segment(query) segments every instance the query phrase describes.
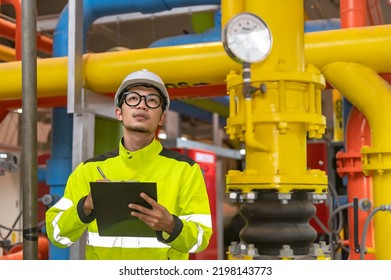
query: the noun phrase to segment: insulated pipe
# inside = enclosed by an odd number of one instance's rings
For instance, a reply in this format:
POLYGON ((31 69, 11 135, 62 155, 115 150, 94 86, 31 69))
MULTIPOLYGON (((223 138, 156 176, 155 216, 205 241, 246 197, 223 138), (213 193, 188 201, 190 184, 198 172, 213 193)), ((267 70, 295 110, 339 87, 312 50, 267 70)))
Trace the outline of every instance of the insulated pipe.
MULTIPOLYGON (((93 22, 97 19, 105 16, 128 13, 134 12, 149 13, 154 13, 169 10, 173 8, 211 4, 219 4, 220 0, 193 0, 189 1, 173 0, 151 0, 139 1, 135 0, 131 1, 127 0, 113 0, 109 1, 103 0, 84 0, 83 5, 83 34, 86 35, 93 22)), ((57 54, 65 55, 67 54, 68 30, 68 6, 66 6, 61 13, 54 34, 54 44, 53 49, 56 50, 57 54)))
MULTIPOLYGON (((322 71, 330 84, 337 89, 359 110, 363 112, 369 123, 371 128, 371 136, 372 146, 368 147, 364 146, 361 150, 363 158, 363 170, 366 175, 373 174, 373 182, 374 208, 391 203, 391 189, 387 187, 391 184, 390 160, 391 146, 389 139, 391 139, 391 113, 390 109, 391 103, 391 86, 377 74, 374 70, 362 65, 356 63, 340 62, 335 62, 325 66, 322 71)), ((391 215, 387 212, 383 211, 374 216, 375 234, 375 251, 376 259, 391 259, 391 250, 389 240, 389 236, 391 236, 391 215)))
MULTIPOLYGON (((201 82, 211 84, 225 84, 225 76, 230 70, 241 71, 240 65, 232 61, 226 54, 220 42, 207 43, 169 47, 142 49, 116 52, 89 54, 84 54, 84 76, 86 88, 98 93, 106 93, 115 91, 123 76, 130 71, 138 69, 140 65, 149 65, 150 71, 157 71, 167 83, 174 84, 181 82, 187 82, 190 86, 201 82), (188 67, 182 71, 174 72, 170 69, 180 69, 184 65, 195 65, 195 67, 188 67)), ((305 41, 305 52, 306 62, 320 68, 335 61, 354 61, 370 67, 378 73, 391 73, 391 64, 383 62, 391 60, 391 38, 390 34, 391 25, 355 28, 308 33, 304 35, 305 41)), ((38 97, 61 96, 66 95, 67 83, 67 57, 62 57, 44 59, 37 61, 38 71, 38 97)), ((15 99, 21 99, 21 91, 20 76, 21 66, 20 62, 0 63, 0 82, 2 86, 0 93, 0 100, 15 99)))

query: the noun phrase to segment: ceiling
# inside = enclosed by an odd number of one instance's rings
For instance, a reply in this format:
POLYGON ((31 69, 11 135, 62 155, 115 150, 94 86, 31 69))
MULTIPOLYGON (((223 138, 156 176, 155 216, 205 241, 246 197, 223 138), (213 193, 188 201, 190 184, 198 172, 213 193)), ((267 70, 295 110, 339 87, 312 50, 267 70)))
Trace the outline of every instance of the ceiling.
MULTIPOLYGON (((118 47, 130 49, 146 48, 158 40, 170 37, 199 32, 198 26, 194 24, 197 14, 210 15, 211 22, 209 24, 214 24, 213 19, 215 12, 219 9, 219 5, 206 5, 202 6, 178 8, 157 13, 151 14, 134 13, 103 17, 94 22, 88 32, 86 39, 86 50, 89 52, 103 52, 111 50, 118 47)), ((58 19, 65 6, 68 4, 68 0, 37 0, 37 28, 39 32, 48 36, 52 37, 56 27, 58 19)), ((304 0, 304 10, 308 20, 339 18, 340 14, 339 8, 340 0, 304 0)), ((199 137, 210 137, 210 128, 213 112, 208 111, 207 114, 187 115, 181 113, 181 117, 183 121, 183 129, 190 133, 199 137)), ((368 0, 368 6, 379 3, 380 13, 376 14, 376 19, 382 21, 382 24, 391 24, 391 0, 368 0)), ((0 10, 0 16, 11 21, 15 19, 15 12, 12 6, 8 4, 2 4, 0 10)), ((0 37, 0 43, 9 46, 13 46, 13 42, 0 37)), ((221 106, 228 106, 217 101, 215 107, 221 111, 221 106)), ((223 115, 220 122, 223 127, 225 119, 223 115)), ((205 113, 205 110, 196 107, 205 113)), ((208 108, 213 107, 210 103, 208 108)), ((205 22, 206 17, 202 18, 205 22)))

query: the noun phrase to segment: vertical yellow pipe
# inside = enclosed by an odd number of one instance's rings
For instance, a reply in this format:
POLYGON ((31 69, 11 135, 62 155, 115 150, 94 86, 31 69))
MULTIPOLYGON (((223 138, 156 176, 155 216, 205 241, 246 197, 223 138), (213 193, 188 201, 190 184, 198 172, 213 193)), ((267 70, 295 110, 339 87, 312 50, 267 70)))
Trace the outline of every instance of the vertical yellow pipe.
POLYGON ((221 23, 223 27, 228 22, 230 18, 239 13, 244 11, 245 0, 222 0, 221 3, 221 23))
MULTIPOLYGON (((246 98, 244 112, 239 106, 239 102, 243 102, 243 95, 239 93, 237 97, 238 113, 228 119, 227 131, 242 136, 240 130, 245 131, 246 153, 246 170, 241 176, 236 172, 231 172, 227 177, 228 185, 232 184, 233 188, 238 187, 245 191, 249 188, 274 188, 283 193, 287 193, 294 189, 310 189, 322 186, 316 191, 320 192, 326 188, 327 179, 324 174, 319 174, 315 171, 307 172, 306 152, 307 130, 311 136, 319 137, 324 133, 325 120, 321 113, 321 101, 320 92, 324 85, 324 80, 317 69, 313 66, 305 68, 304 53, 304 27, 303 0, 286 1, 282 0, 246 0, 245 5, 245 11, 255 14, 262 18, 269 27, 273 38, 273 45, 270 54, 263 62, 251 64, 251 83, 258 88, 262 84, 266 84, 266 92, 257 91, 253 94, 251 99, 246 98)), ((231 76, 227 84, 228 90, 234 88, 240 92, 240 77, 235 83, 231 76)))
MULTIPOLYGON (((391 89, 390 85, 371 69, 365 66, 356 63, 334 62, 324 67, 323 72, 328 82, 341 92, 356 108, 362 112, 368 120, 371 128, 371 135, 372 147, 363 147, 361 151, 362 155, 363 169, 364 173, 369 174, 373 174, 373 184, 374 208, 384 205, 390 205, 391 203, 391 136, 391 89)), ((391 260, 391 244, 389 241, 391 234, 391 214, 388 212, 378 211, 374 217, 375 237, 375 253, 376 259, 387 260, 391 260)))
POLYGON ((283 68, 283 71, 303 72, 305 67, 304 52, 304 21, 303 0, 291 0, 287 1, 283 0, 247 0, 245 6, 246 11, 259 15, 266 23, 270 27, 273 39, 273 47, 269 56, 263 63, 254 66, 252 76, 260 72, 272 71, 276 71, 276 66, 278 65, 283 68))
MULTIPOLYGON (((273 46, 270 54, 264 62, 258 64, 254 64, 252 68, 252 77, 253 81, 261 80, 264 76, 265 72, 291 72, 295 73, 304 71, 304 25, 303 4, 301 0, 286 1, 282 0, 268 0, 264 1, 248 0, 245 7, 247 12, 251 12, 259 15, 266 23, 270 27, 273 39, 273 46)), ((302 124, 291 124, 280 122, 277 127, 263 124, 254 124, 256 139, 268 146, 272 149, 272 153, 246 152, 248 156, 247 160, 249 168, 268 165, 272 167, 272 173, 277 174, 299 174, 305 172, 306 168, 306 131, 302 124)), ((280 87, 273 88, 271 83, 268 86, 268 91, 271 96, 275 95, 275 99, 271 100, 268 106, 265 110, 274 113, 285 112, 293 107, 300 107, 300 97, 301 89, 294 89, 283 80, 276 78, 280 87), (299 103, 292 97, 295 96, 299 98, 299 103)))

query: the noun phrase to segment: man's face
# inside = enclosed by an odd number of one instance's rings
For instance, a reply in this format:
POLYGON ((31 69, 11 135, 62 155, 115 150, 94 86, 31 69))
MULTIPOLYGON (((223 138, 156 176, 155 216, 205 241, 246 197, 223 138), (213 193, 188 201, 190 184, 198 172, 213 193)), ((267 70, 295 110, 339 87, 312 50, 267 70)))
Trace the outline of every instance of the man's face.
MULTIPOLYGON (((146 104, 146 99, 142 97, 139 104, 134 106, 128 106, 124 101, 120 108, 116 108, 116 116, 118 120, 122 122, 126 130, 143 133, 155 133, 156 129, 164 123, 165 114, 162 107, 163 102, 158 108, 153 109, 149 108, 146 104)), ((149 88, 141 86, 136 86, 138 87, 129 88, 127 92, 132 92, 135 97, 144 96, 145 97, 151 94, 160 96, 157 90, 153 88, 149 88)), ((149 102, 153 103, 156 99, 151 99, 149 102)))

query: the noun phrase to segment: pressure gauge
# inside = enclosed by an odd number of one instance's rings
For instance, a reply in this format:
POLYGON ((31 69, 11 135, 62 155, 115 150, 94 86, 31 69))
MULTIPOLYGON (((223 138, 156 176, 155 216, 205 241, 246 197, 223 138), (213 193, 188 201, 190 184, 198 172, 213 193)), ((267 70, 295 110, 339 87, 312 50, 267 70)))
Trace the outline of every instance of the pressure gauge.
POLYGON ((255 14, 244 12, 232 17, 227 23, 224 28, 222 36, 223 45, 226 51, 231 58, 240 63, 255 63, 264 60, 270 52, 272 45, 272 37, 269 29, 265 22, 255 14))

